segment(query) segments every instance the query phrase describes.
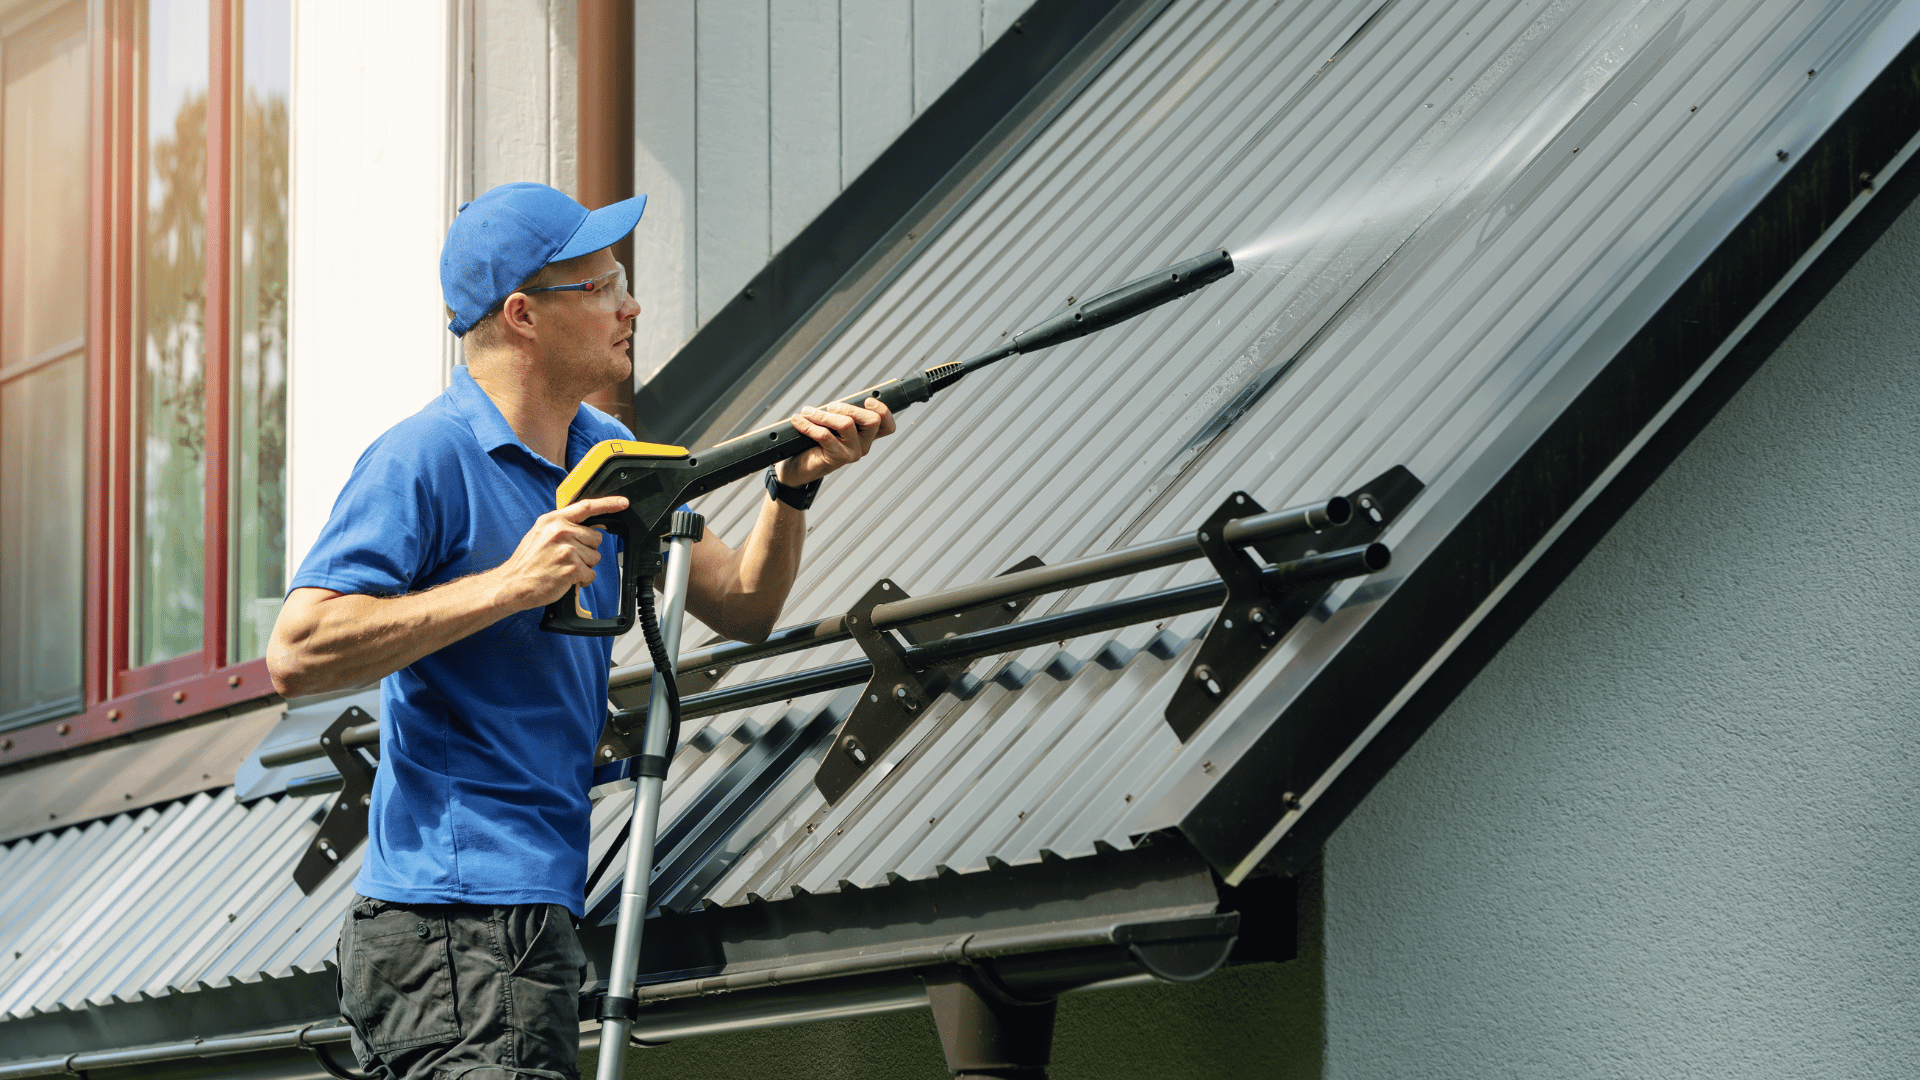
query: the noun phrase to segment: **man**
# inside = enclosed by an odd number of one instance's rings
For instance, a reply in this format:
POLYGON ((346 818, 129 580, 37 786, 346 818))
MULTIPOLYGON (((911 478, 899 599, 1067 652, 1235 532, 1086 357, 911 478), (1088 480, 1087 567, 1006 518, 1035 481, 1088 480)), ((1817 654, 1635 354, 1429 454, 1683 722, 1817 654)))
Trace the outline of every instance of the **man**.
MULTIPOLYGON (((604 723, 612 641, 541 632, 539 611, 577 585, 590 610, 617 609, 617 574, 597 574, 605 534, 580 522, 626 506, 620 497, 585 500, 554 511, 554 491, 572 465, 596 442, 632 435, 582 399, 633 372, 628 341, 639 309, 609 248, 638 224, 645 196, 591 212, 544 184, 506 184, 465 205, 448 231, 441 262, 443 294, 468 358, 442 396, 380 437, 361 457, 318 540, 295 576, 267 650, 275 690, 293 697, 382 680, 383 744, 370 809, 368 845, 340 942, 340 997, 363 1066, 394 1077, 576 1076, 581 950, 572 923, 583 914, 592 753, 604 723)), ((773 629, 799 564, 806 507, 822 476, 859 459, 895 425, 884 404, 869 398, 865 408, 806 409, 791 422, 817 445, 773 469, 757 523, 737 550, 710 532, 694 546, 687 609, 712 629, 756 641, 773 629)))

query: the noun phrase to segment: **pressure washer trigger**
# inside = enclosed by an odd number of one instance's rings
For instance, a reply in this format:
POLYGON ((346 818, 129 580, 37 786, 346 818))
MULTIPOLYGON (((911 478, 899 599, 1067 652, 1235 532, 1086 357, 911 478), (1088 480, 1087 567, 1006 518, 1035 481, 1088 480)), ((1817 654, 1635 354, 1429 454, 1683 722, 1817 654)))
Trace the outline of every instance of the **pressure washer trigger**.
MULTIPOLYGON (((689 452, 682 447, 628 440, 606 440, 589 449, 556 489, 556 508, 562 508, 589 496, 625 494, 632 510, 639 511, 637 493, 629 490, 631 473, 651 474, 654 463, 689 459, 689 452)), ((637 534, 648 525, 629 512, 589 519, 588 524, 601 526, 622 540, 620 606, 614 618, 598 619, 583 603, 576 586, 544 609, 539 626, 545 631, 590 636, 609 636, 625 633, 634 624, 637 596, 633 562, 636 549, 649 547, 648 539, 637 534)))

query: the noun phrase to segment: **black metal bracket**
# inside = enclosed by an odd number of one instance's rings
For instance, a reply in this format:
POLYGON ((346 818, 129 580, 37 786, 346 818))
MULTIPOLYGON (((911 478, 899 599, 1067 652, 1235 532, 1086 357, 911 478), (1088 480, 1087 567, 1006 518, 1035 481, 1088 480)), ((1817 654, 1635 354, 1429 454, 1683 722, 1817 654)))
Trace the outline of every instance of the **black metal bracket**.
MULTIPOLYGON (((641 730, 638 724, 631 725, 631 730, 623 730, 610 716, 592 756, 596 766, 641 755, 641 730)), ((722 665, 676 673, 676 684, 683 698, 705 692, 718 684, 731 669, 733 665, 722 665)), ((610 692, 610 699, 617 709, 638 709, 647 706, 651 682, 642 682, 610 692)))
MULTIPOLYGON (((919 671, 910 666, 893 631, 875 629, 871 612, 879 605, 907 599, 907 592, 889 579, 881 579, 844 614, 846 628, 872 665, 873 673, 858 703, 837 731, 827 755, 816 772, 815 785, 832 805, 846 793, 928 707, 969 666, 966 662, 919 671)), ((1014 621, 1031 603, 1033 598, 1022 598, 967 610, 897 630, 911 644, 920 644, 924 638, 953 636, 1005 625, 1014 621)), ((1044 564, 1037 557, 1028 557, 1002 573, 1029 570, 1044 564)))
POLYGON ((343 787, 332 798, 318 831, 294 871, 294 879, 304 894, 311 895, 339 863, 366 839, 370 798, 375 771, 359 750, 343 745, 342 736, 347 729, 374 722, 374 718, 357 706, 349 706, 322 734, 320 742, 329 760, 342 777, 343 787))
MULTIPOLYGON (((1233 692, 1279 639, 1323 599, 1337 578, 1318 578, 1270 591, 1262 582, 1262 570, 1246 552, 1225 541, 1225 525, 1231 520, 1264 512, 1245 492, 1235 492, 1198 528, 1197 541, 1227 587, 1228 595, 1205 637, 1184 680, 1177 687, 1163 715, 1183 744, 1212 714, 1219 704, 1233 692)), ((1254 543, 1253 548, 1270 563, 1280 566, 1322 553, 1363 546, 1375 540, 1425 487, 1405 466, 1395 466, 1347 496, 1356 511, 1346 524, 1254 543)))

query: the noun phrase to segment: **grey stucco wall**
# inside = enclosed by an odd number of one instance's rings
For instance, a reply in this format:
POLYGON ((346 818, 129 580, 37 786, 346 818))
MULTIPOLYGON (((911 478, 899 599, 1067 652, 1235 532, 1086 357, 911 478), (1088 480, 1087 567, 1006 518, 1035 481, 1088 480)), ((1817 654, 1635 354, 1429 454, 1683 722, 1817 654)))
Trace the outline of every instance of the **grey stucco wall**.
POLYGON ((1920 533, 1920 214, 1910 208, 1596 548, 1333 837, 1324 851, 1327 1077, 1910 1077, 1920 1073, 1920 632, 1916 535, 1920 533))

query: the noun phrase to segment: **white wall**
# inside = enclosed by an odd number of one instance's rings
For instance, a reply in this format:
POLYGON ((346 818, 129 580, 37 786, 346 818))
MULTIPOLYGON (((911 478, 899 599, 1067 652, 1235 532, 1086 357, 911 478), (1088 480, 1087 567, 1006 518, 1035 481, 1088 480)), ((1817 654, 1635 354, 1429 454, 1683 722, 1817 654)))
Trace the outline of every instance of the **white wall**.
POLYGON ((636 190, 649 195, 648 210, 636 237, 636 293, 644 305, 634 355, 642 379, 658 368, 881 152, 1026 10, 1029 0, 638 0, 636 16, 636 190))
POLYGON ((1910 208, 1599 545, 1332 838, 1325 850, 1326 1076, 1343 1078, 1912 1077, 1920 1056, 1920 568, 1913 541, 1920 533, 1920 304, 1920 207, 1910 208))
POLYGON ((357 456, 380 432, 416 411, 442 389, 449 343, 438 280, 438 254, 452 208, 449 198, 450 129, 449 14, 446 0, 296 0, 293 29, 288 528, 292 566, 309 550, 357 456))

